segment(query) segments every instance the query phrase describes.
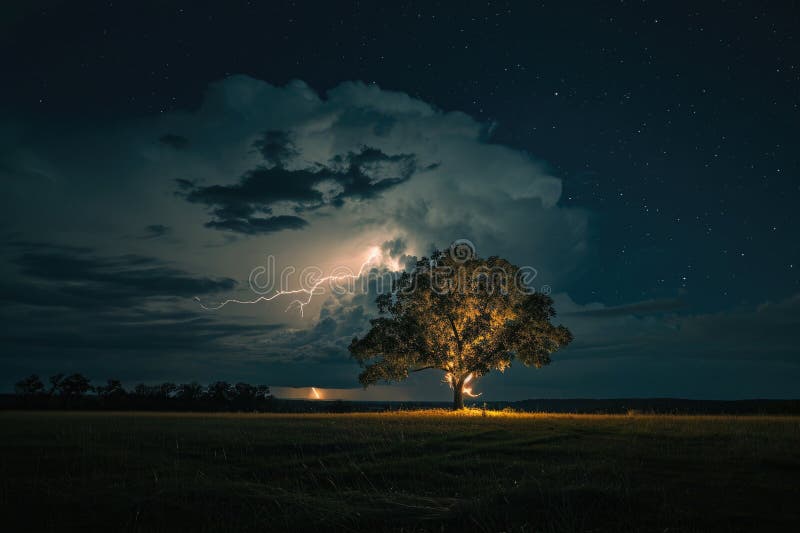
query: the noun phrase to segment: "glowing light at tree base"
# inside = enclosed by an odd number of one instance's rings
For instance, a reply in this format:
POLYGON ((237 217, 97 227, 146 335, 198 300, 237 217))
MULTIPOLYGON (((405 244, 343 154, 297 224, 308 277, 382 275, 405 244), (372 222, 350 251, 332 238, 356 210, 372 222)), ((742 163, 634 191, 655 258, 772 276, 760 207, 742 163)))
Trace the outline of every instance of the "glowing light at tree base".
MULTIPOLYGON (((462 393, 467 396, 473 398, 479 397, 483 393, 474 393, 471 386, 469 384, 472 380, 474 376, 473 373, 469 373, 465 378, 462 387, 462 393)), ((447 383, 453 390, 458 382, 455 377, 451 372, 446 373, 443 381, 447 383)))

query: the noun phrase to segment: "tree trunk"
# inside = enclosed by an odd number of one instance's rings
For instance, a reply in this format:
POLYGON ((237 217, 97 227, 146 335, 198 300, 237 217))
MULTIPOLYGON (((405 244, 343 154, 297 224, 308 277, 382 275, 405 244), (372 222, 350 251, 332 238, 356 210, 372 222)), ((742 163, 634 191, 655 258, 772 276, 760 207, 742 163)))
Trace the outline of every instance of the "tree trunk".
POLYGON ((454 396, 453 409, 454 411, 464 409, 463 390, 464 384, 464 380, 462 379, 456 382, 453 387, 454 396))

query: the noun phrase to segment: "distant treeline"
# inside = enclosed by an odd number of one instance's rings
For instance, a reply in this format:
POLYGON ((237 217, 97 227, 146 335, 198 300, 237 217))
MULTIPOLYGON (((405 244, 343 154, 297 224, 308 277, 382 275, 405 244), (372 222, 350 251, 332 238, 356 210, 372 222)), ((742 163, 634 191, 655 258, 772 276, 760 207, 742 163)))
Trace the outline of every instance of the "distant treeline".
MULTIPOLYGON (((177 411, 304 412, 371 412, 438 408, 449 409, 452 402, 334 401, 306 400, 283 400, 272 397, 268 386, 218 381, 205 386, 198 383, 178 384, 168 382, 157 385, 138 384, 131 389, 125 389, 119 380, 110 379, 103 385, 93 385, 90 380, 81 374, 57 374, 48 378, 47 385, 35 374, 15 383, 15 394, 0 394, 0 409, 63 409, 177 411)), ((747 400, 696 400, 673 398, 624 398, 620 399, 533 399, 513 402, 495 401, 468 401, 470 407, 527 412, 606 414, 800 414, 800 400, 751 399, 747 400)))
POLYGON ((58 374, 49 377, 47 385, 35 374, 16 383, 14 396, 5 395, 1 403, 2 407, 45 409, 103 409, 126 410, 187 410, 210 411, 269 411, 274 409, 274 400, 267 385, 253 385, 241 382, 233 384, 223 381, 217 381, 206 386, 195 382, 180 384, 168 382, 156 385, 138 384, 131 389, 125 389, 120 380, 110 379, 103 385, 93 385, 89 379, 81 374, 77 373, 72 375, 58 374))

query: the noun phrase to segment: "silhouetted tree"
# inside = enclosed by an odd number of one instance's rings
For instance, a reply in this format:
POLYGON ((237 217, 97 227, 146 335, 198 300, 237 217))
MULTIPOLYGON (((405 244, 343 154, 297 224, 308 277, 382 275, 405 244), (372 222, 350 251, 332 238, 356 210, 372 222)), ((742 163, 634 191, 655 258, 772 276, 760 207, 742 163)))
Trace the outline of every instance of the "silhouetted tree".
POLYGON ((269 387, 265 385, 257 385, 256 388, 256 398, 260 400, 271 400, 272 398, 269 387))
POLYGON ((207 389, 207 394, 209 399, 216 404, 227 404, 231 399, 233 397, 234 391, 233 387, 228 383, 224 381, 218 381, 209 385, 207 389))
POLYGON ((68 398, 79 398, 83 396, 88 392, 94 390, 88 378, 79 373, 75 373, 63 379, 60 383, 61 396, 62 395, 68 398))
POLYGON ((45 387, 38 375, 33 374, 15 384, 15 393, 19 395, 30 396, 39 395, 43 393, 45 387))
POLYGON ((273 408, 269 387, 265 385, 252 385, 242 382, 232 385, 223 381, 214 382, 207 388, 196 382, 179 385, 169 382, 156 385, 138 384, 128 393, 119 379, 108 379, 106 384, 93 387, 86 376, 77 373, 67 376, 58 373, 50 378, 50 395, 60 399, 53 402, 42 394, 46 388, 37 375, 32 375, 16 383, 15 388, 16 395, 26 399, 13 404, 26 407, 114 408, 159 409, 215 409, 260 410, 273 408), (96 397, 86 398, 85 394, 92 390, 96 392, 96 397))
POLYGON ((234 408, 239 409, 253 409, 255 406, 257 391, 257 387, 243 382, 239 382, 233 386, 233 393, 234 397, 232 403, 234 408))
POLYGON ((108 379, 106 385, 102 385, 95 387, 97 394, 104 399, 117 400, 123 397, 127 394, 120 381, 115 379, 108 379))
POLYGON ((59 373, 49 377, 50 389, 49 387, 48 394, 54 396, 61 394, 61 385, 64 378, 64 373, 59 373))
POLYGON ((199 401, 203 397, 205 389, 203 386, 196 382, 192 382, 187 384, 181 384, 177 389, 176 395, 179 399, 190 402, 199 401))
POLYGON ((133 390, 133 394, 141 398, 146 398, 156 396, 156 390, 154 387, 141 383, 136 384, 133 390))
POLYGON ((504 259, 493 257, 484 260, 476 257, 471 249, 461 251, 452 246, 449 253, 435 252, 430 259, 422 258, 411 273, 403 272, 393 284, 392 291, 378 296, 376 300, 381 317, 372 320, 369 332, 362 338, 354 338, 349 348, 353 357, 365 368, 358 378, 365 387, 380 381, 404 380, 412 372, 427 369, 441 369, 454 392, 453 409, 463 408, 463 395, 471 394, 470 381, 493 370, 505 371, 515 358, 527 366, 541 367, 550 363, 550 354, 572 341, 572 335, 566 327, 549 322, 556 315, 551 297, 538 293, 533 293, 524 285, 526 273, 504 259))
POLYGON ((231 404, 232 407, 238 410, 252 410, 264 407, 264 402, 270 400, 269 387, 262 385, 255 386, 240 382, 233 386, 233 398, 231 404))
POLYGON ((158 385, 158 395, 161 400, 166 400, 174 396, 178 388, 176 384, 170 382, 166 382, 158 385))
POLYGON ((255 399, 257 391, 257 388, 254 386, 243 382, 239 382, 234 385, 235 394, 237 398, 248 399, 255 399))

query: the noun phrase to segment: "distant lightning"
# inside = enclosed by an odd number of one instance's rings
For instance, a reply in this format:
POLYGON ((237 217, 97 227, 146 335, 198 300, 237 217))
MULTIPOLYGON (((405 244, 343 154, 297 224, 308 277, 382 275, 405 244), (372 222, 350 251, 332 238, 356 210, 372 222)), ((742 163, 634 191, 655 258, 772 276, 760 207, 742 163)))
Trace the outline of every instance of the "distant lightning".
POLYGON ((303 288, 292 290, 280 290, 269 296, 260 296, 252 300, 227 299, 215 305, 207 305, 202 302, 198 296, 194 298, 204 310, 217 310, 229 304, 256 304, 262 302, 268 302, 281 296, 303 294, 307 295, 302 299, 296 299, 290 302, 285 311, 297 306, 300 312, 302 318, 304 315, 304 307, 312 300, 314 295, 323 283, 334 281, 339 281, 349 279, 357 279, 361 277, 367 267, 380 255, 380 251, 378 247, 373 247, 367 259, 361 266, 357 274, 348 274, 336 276, 328 276, 321 278, 315 282, 311 288, 303 288))
POLYGON ((311 390, 313 394, 315 399, 321 399, 321 396, 319 392, 315 387, 311 387, 311 390))

